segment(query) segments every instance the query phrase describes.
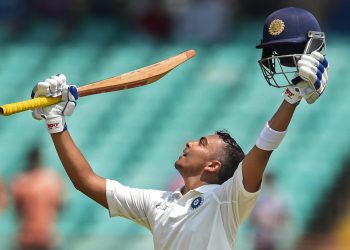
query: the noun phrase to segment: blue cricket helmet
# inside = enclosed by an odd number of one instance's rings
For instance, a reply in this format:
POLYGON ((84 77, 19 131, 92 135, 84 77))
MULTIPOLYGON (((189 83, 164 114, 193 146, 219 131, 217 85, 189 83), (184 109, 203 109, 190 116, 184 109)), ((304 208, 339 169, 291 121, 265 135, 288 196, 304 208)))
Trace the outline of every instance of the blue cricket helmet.
POLYGON ((316 31, 321 32, 321 28, 316 18, 309 12, 303 9, 299 8, 292 7, 288 7, 276 11, 269 15, 266 20, 264 25, 263 32, 263 38, 260 44, 255 47, 260 48, 272 47, 280 45, 289 44, 297 44, 306 43, 308 40, 308 31, 316 31))
POLYGON ((309 54, 313 51, 325 51, 325 36, 316 18, 309 11, 299 8, 290 7, 280 9, 269 15, 266 19, 263 30, 263 39, 255 48, 262 49, 262 55, 259 64, 265 78, 269 85, 276 87, 284 87, 293 84, 292 80, 297 71, 297 61, 301 58, 302 54, 309 54))

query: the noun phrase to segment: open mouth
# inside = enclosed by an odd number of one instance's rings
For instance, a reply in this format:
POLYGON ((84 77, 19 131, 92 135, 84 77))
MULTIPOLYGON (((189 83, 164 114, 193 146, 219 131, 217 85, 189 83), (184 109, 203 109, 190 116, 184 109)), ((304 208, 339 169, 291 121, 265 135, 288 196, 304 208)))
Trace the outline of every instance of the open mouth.
POLYGON ((181 157, 181 156, 186 157, 188 152, 187 151, 185 148, 183 151, 183 153, 180 157, 181 157))

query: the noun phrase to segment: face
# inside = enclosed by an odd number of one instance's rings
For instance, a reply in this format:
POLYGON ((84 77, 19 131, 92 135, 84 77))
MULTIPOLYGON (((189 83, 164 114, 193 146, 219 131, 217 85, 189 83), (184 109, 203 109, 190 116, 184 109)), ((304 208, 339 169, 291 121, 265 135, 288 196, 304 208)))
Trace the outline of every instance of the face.
POLYGON ((215 160, 218 160, 218 156, 220 152, 224 147, 224 143, 222 139, 217 135, 210 135, 208 136, 204 136, 197 140, 193 141, 189 141, 183 151, 183 152, 179 157, 179 159, 175 162, 175 166, 182 176, 185 177, 200 175, 210 163, 215 160))

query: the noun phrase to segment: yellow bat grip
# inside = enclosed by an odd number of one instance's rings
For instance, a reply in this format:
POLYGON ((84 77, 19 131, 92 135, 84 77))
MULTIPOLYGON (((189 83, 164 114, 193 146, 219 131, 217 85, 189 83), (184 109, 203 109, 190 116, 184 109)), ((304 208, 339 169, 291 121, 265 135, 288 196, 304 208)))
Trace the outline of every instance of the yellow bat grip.
POLYGON ((16 113, 28 110, 31 110, 36 108, 49 106, 60 102, 61 100, 61 96, 57 96, 59 97, 40 97, 15 103, 7 104, 0 106, 0 115, 8 116, 16 113))

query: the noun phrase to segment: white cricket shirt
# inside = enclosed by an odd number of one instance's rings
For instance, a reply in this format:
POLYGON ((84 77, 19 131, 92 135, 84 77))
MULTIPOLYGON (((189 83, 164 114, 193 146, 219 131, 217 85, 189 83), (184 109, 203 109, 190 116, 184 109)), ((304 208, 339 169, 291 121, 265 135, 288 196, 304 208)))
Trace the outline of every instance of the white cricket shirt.
POLYGON ((107 180, 106 189, 106 193, 109 209, 110 217, 120 216, 130 219, 137 223, 146 227, 152 232, 155 250, 232 250, 239 226, 251 211, 256 201, 259 191, 254 193, 250 193, 244 189, 241 163, 235 172, 234 176, 221 185, 210 184, 202 186, 183 195, 181 194, 180 190, 173 192, 132 188, 124 186, 117 181, 107 180))

